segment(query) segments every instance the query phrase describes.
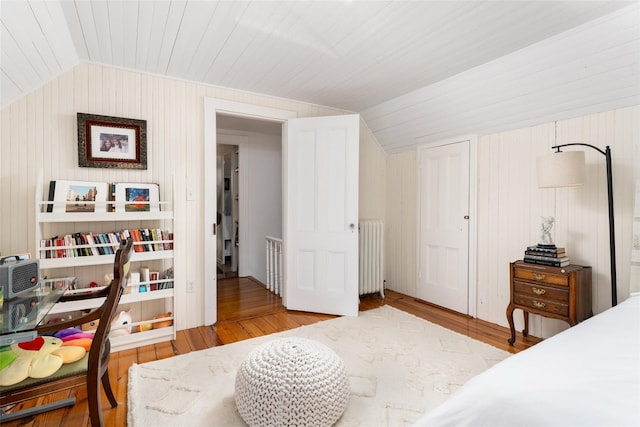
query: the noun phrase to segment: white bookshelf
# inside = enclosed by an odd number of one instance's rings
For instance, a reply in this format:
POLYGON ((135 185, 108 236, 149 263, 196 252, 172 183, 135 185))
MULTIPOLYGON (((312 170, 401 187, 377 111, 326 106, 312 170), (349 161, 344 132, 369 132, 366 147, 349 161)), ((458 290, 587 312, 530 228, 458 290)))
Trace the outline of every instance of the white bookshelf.
MULTIPOLYGON (((106 274, 113 273, 114 254, 58 257, 50 257, 53 251, 63 251, 88 248, 90 252, 97 246, 111 246, 114 253, 119 244, 115 243, 93 244, 72 244, 47 246, 53 236, 77 233, 117 233, 127 229, 145 229, 172 230, 174 224, 173 201, 160 201, 160 210, 148 212, 95 212, 71 213, 47 212, 47 207, 50 203, 45 195, 45 189, 50 184, 43 182, 42 171, 38 178, 35 196, 35 240, 36 256, 40 262, 41 277, 51 278, 71 276, 78 278, 77 283, 80 289, 89 287, 89 281, 95 281, 101 285, 106 274)), ((174 313, 174 301, 175 273, 172 278, 160 278, 156 280, 140 281, 139 285, 145 288, 147 292, 139 292, 140 286, 129 286, 120 301, 119 310, 132 309, 133 326, 153 324, 173 317, 154 320, 154 316, 169 312, 174 313)), ((135 272, 144 266, 161 274, 174 266, 173 240, 163 238, 138 243, 134 242, 134 246, 155 246, 156 250, 134 251, 131 257, 131 272, 135 272)), ((112 352, 174 339, 176 335, 176 322, 171 326, 154 329, 111 338, 112 352)), ((49 317, 74 317, 74 313, 96 308, 102 304, 104 298, 97 298, 92 300, 57 303, 51 311, 49 317)), ((170 194, 175 194, 173 186, 170 194)))

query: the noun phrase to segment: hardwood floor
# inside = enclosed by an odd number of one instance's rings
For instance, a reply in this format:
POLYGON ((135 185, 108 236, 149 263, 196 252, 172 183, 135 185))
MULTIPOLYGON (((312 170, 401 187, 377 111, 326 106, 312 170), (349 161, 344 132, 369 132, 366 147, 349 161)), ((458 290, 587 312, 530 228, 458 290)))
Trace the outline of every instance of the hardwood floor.
MULTIPOLYGON (((125 426, 127 421, 127 398, 128 368, 135 363, 144 363, 194 351, 282 331, 328 319, 336 316, 302 312, 288 311, 281 305, 281 299, 268 291, 258 282, 251 278, 233 278, 218 281, 218 323, 213 327, 199 327, 178 332, 176 340, 113 353, 109 367, 112 386, 120 406, 112 410, 103 395, 104 422, 106 426, 125 426)), ((384 301, 378 294, 361 297, 360 312, 387 304, 512 353, 528 348, 542 340, 531 336, 524 338, 519 332, 514 346, 510 347, 507 342, 509 329, 480 320, 470 318, 387 289, 384 301)), ((89 426, 86 389, 82 386, 54 394, 40 399, 24 402, 16 406, 14 411, 70 397, 76 396, 75 406, 3 424, 7 426, 89 426)))

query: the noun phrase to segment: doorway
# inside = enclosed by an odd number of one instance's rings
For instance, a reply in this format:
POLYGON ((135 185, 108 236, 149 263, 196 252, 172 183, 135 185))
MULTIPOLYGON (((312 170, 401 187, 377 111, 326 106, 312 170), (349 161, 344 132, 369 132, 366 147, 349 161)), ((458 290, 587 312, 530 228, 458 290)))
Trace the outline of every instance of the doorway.
MULTIPOLYGON (((276 122, 280 129, 283 122, 296 117, 296 112, 213 98, 204 97, 204 105, 205 129, 204 160, 205 164, 214 165, 217 153, 218 129, 229 126, 222 123, 218 126, 218 121, 252 118, 262 122, 276 122)), ((203 209, 204 229, 208 231, 205 237, 204 246, 205 259, 213 261, 217 256, 217 224, 216 167, 205 167, 204 182, 205 199, 203 209)), ((215 324, 217 320, 217 262, 206 262, 204 272, 204 325, 210 325, 215 324)), ((238 274, 243 274, 244 252, 249 245, 244 243, 247 234, 241 228, 238 237, 239 247, 239 255, 238 274)), ((243 167, 244 157, 242 144, 239 148, 239 158, 241 194, 249 194, 241 188, 243 184, 242 174, 251 167, 243 167)), ((244 227, 243 214, 246 205, 240 199, 239 204, 240 227, 244 227)))
POLYGON ((237 277, 239 261, 239 243, 238 239, 239 233, 239 202, 240 198, 239 187, 239 146, 220 143, 217 147, 216 163, 217 199, 217 224, 218 228, 217 239, 217 264, 218 268, 217 275, 218 279, 237 277))
MULTIPOLYGON (((205 164, 213 167, 204 167, 204 229, 213 231, 205 235, 204 248, 205 259, 213 261, 217 254, 216 215, 216 170, 217 120, 227 115, 237 118, 248 118, 271 122, 286 123, 282 128, 281 149, 282 174, 281 178, 283 221, 289 227, 282 233, 285 258, 285 264, 283 304, 291 309, 287 302, 293 289, 286 284, 290 278, 299 290, 310 291, 305 286, 309 277, 317 278, 313 271, 323 273, 321 292, 325 293, 325 299, 333 297, 337 306, 344 293, 353 292, 353 311, 338 314, 357 315, 358 288, 357 275, 352 274, 352 261, 357 267, 357 209, 358 193, 357 180, 359 129, 359 115, 297 119, 297 112, 204 97, 205 136, 204 153, 205 164), (322 206, 325 211, 332 199, 327 198, 327 189, 337 189, 346 196, 338 199, 345 208, 338 213, 349 216, 342 221, 335 215, 336 209, 317 217, 324 220, 316 225, 332 224, 340 222, 342 226, 340 230, 343 255, 325 254, 332 249, 325 244, 330 232, 310 238, 305 244, 309 249, 301 252, 293 237, 300 237, 299 229, 289 228, 307 222, 293 205, 297 201, 297 206, 312 193, 314 206, 322 206), (309 193, 305 185, 313 181, 309 176, 320 179, 319 192, 309 193), (348 279, 341 293, 331 291, 338 281, 333 280, 344 276, 348 279), (329 261, 330 267, 313 269, 316 260, 329 261), (298 180, 295 172, 300 170, 312 171, 301 176, 302 180, 298 180), (321 156, 314 155, 316 144, 321 150, 321 156), (326 174, 328 166, 333 166, 334 173, 326 174), (311 251, 320 255, 311 257, 311 251), (305 280, 294 280, 299 276, 305 280)), ((217 322, 217 291, 216 262, 206 262, 204 270, 204 325, 211 325, 217 322)), ((240 199, 239 268, 238 275, 243 275, 243 260, 248 259, 242 252, 252 246, 244 243, 252 228, 242 220, 243 211, 251 210, 240 199)), ((250 160, 243 167, 243 150, 240 146, 240 172, 254 169, 250 160)), ((249 195, 242 187, 239 193, 249 195)), ((308 311, 323 311, 312 307, 308 311)), ((253 200, 252 192, 247 200, 253 200)), ((318 299, 309 297, 312 302, 318 299)))
POLYGON ((266 249, 265 236, 282 237, 282 138, 281 123, 277 122, 230 116, 222 114, 217 114, 217 135, 216 172, 217 190, 217 219, 218 223, 217 246, 218 278, 241 277, 251 277, 262 283, 267 281, 266 249))

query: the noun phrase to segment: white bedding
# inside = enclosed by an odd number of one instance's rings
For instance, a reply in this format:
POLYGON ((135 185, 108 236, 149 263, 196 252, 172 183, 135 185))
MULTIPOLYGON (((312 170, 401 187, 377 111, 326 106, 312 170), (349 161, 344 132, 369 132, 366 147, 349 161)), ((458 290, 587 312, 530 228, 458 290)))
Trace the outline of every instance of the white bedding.
POLYGON ((469 381, 444 403, 425 415, 415 426, 536 426, 640 426, 640 294, 635 294, 618 305, 501 362, 469 381))

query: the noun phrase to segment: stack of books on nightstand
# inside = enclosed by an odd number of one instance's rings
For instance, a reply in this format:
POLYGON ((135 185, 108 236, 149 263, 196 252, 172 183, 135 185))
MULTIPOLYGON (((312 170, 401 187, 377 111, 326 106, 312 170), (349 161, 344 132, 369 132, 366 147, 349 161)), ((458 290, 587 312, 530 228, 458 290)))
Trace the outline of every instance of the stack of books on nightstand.
POLYGON ((565 248, 557 247, 552 244, 538 244, 534 246, 528 246, 525 251, 524 262, 528 263, 551 266, 558 267, 564 267, 570 265, 570 260, 566 253, 565 248))

